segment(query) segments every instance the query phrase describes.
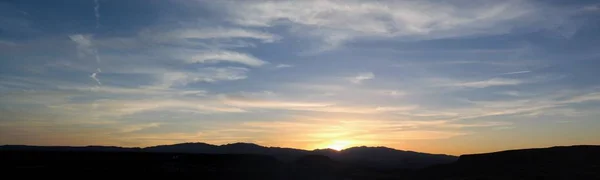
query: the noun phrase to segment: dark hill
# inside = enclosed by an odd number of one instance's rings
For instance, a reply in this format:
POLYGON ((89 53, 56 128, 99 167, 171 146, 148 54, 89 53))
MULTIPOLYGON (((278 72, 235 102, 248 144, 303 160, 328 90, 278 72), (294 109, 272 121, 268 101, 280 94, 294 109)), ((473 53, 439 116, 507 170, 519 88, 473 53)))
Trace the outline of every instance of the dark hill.
POLYGON ((445 164, 454 162, 457 158, 454 156, 435 154, 429 154, 410 151, 405 151, 384 147, 367 147, 364 146, 360 147, 354 147, 340 151, 339 153, 330 155, 334 158, 341 161, 358 165, 365 165, 368 167, 378 168, 411 169, 416 169, 438 164, 445 164))
POLYGON ((177 153, 208 153, 206 154, 218 153, 218 146, 213 145, 204 143, 183 143, 179 144, 167 145, 162 145, 143 148, 142 150, 146 152, 156 152, 177 153))
POLYGON ((558 147, 531 149, 515 150, 481 154, 462 155, 455 163, 444 165, 440 165, 423 170, 421 174, 430 179, 448 178, 463 179, 566 179, 600 179, 600 146, 570 146, 568 147, 558 147))

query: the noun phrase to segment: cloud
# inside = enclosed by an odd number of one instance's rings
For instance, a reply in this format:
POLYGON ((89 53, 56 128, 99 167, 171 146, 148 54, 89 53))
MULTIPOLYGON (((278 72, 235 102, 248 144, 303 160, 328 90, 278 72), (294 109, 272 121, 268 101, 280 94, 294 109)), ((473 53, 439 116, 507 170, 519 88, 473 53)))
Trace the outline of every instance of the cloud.
POLYGON ((401 97, 407 95, 407 93, 402 91, 396 90, 383 90, 385 91, 380 91, 382 94, 387 95, 393 97, 401 97))
POLYGON ((518 85, 524 83, 524 81, 516 79, 515 79, 495 78, 487 80, 481 81, 468 82, 452 84, 452 86, 462 87, 471 88, 483 88, 495 86, 501 86, 518 85))
POLYGON ((219 95, 223 103, 231 106, 245 108, 268 109, 276 109, 294 111, 310 111, 317 112, 340 113, 368 114, 387 113, 394 113, 410 111, 418 108, 418 106, 412 105, 403 106, 399 105, 393 106, 375 106, 373 107, 367 106, 345 105, 328 102, 308 102, 298 101, 262 99, 249 97, 238 95, 219 95))
POLYGON ((517 71, 513 72, 509 72, 500 74, 501 75, 507 75, 520 74, 529 73, 532 71, 517 71))
POLYGON ((224 103, 233 106, 241 107, 260 108, 283 109, 297 109, 312 108, 327 107, 332 105, 329 103, 307 102, 301 102, 279 101, 275 101, 259 99, 252 98, 239 95, 238 96, 234 95, 221 95, 220 97, 224 103))
POLYGON ((513 123, 507 122, 472 122, 474 123, 462 124, 457 124, 459 123, 453 124, 445 124, 444 127, 449 128, 465 128, 484 127, 509 127, 514 124, 513 123))
POLYGON ((511 96, 518 97, 522 95, 523 94, 518 91, 504 91, 506 92, 502 92, 498 93, 501 94, 511 96))
POLYGON ((184 96, 190 95, 197 96, 206 96, 208 92, 204 90, 191 90, 187 91, 183 91, 178 93, 184 96))
POLYGON ((165 35, 167 38, 182 39, 225 39, 240 38, 255 39, 260 40, 265 43, 271 43, 277 41, 282 38, 274 34, 246 29, 234 28, 201 28, 199 29, 185 29, 175 30, 170 32, 165 35))
POLYGON ((69 35, 70 40, 76 43, 78 52, 78 55, 81 57, 96 55, 96 50, 93 46, 92 40, 92 36, 90 35, 75 34, 73 35, 69 35))
POLYGON ((124 133, 129 133, 142 130, 144 129, 158 127, 162 124, 159 123, 150 123, 146 124, 142 124, 128 125, 121 128, 121 132, 124 133))
POLYGON ((460 1, 450 1, 442 3, 435 1, 369 1, 353 0, 349 1, 317 0, 307 0, 305 1, 225 1, 218 4, 223 6, 231 15, 228 19, 234 23, 245 26, 256 27, 264 27, 275 26, 283 24, 293 26, 300 32, 319 37, 332 46, 336 46, 344 41, 358 37, 399 37, 407 40, 414 39, 430 39, 508 33, 514 29, 535 26, 542 28, 548 24, 549 17, 564 18, 564 10, 547 8, 545 4, 528 1, 519 1, 515 0, 505 1, 480 1, 476 3, 471 3, 467 6, 460 1))
POLYGON ((151 111, 164 111, 185 110, 202 114, 221 113, 236 113, 247 112, 242 109, 221 104, 209 100, 185 99, 153 98, 155 99, 124 99, 102 100, 97 100, 92 102, 76 103, 67 103, 49 106, 57 110, 77 113, 94 111, 93 116, 108 117, 116 117, 141 113, 151 111))
POLYGON ((90 77, 91 78, 96 81, 98 85, 102 85, 102 84, 98 78, 96 77, 99 72, 95 72, 91 74, 90 77))
POLYGON ((293 67, 293 65, 285 64, 279 64, 275 67, 278 68, 288 68, 293 67))
POLYGON ((350 78, 350 81, 353 83, 359 84, 366 80, 369 80, 375 78, 375 75, 371 72, 364 72, 366 73, 361 73, 354 77, 350 78))
MULTIPOLYGON (((69 37, 72 41, 76 43, 77 47, 78 56, 81 58, 89 56, 93 56, 95 59, 96 63, 100 63, 101 59, 99 54, 97 48, 95 48, 93 43, 92 40, 92 36, 90 35, 74 34, 76 35, 70 35, 69 37)), ((102 85, 101 81, 97 77, 97 75, 101 72, 100 68, 96 68, 96 72, 91 73, 89 77, 93 79, 98 85, 102 85)))
POLYGON ((98 43, 107 48, 123 47, 126 48, 147 47, 148 43, 174 46, 179 47, 194 47, 193 49, 200 47, 204 49, 210 49, 214 50, 256 47, 256 42, 265 43, 271 43, 278 42, 283 37, 264 31, 253 30, 255 28, 245 28, 215 25, 218 27, 181 22, 183 23, 177 27, 163 25, 154 27, 150 27, 141 31, 135 37, 113 37, 104 39, 98 43))
POLYGON ((564 101, 566 103, 578 103, 590 101, 600 101, 600 92, 592 92, 594 93, 589 93, 581 95, 574 96, 564 101))
POLYGON ((227 67, 221 68, 209 67, 207 68, 201 68, 196 71, 188 72, 183 72, 171 71, 162 73, 156 75, 160 76, 160 80, 157 86, 161 87, 184 86, 192 83, 201 82, 209 82, 209 83, 221 81, 232 81, 237 80, 246 79, 249 69, 240 67, 227 67))
POLYGON ((474 105, 463 109, 459 108, 450 110, 456 114, 449 116, 448 119, 459 120, 479 118, 491 116, 514 115, 532 115, 547 114, 571 116, 573 115, 573 111, 565 111, 564 109, 570 106, 570 104, 580 103, 594 101, 600 101, 600 93, 596 92, 591 92, 580 94, 572 92, 559 92, 555 93, 537 96, 523 96, 519 94, 520 100, 507 100, 485 101, 466 101, 474 105))
POLYGON ((202 51, 195 54, 191 54, 190 57, 184 57, 187 63, 211 63, 226 62, 237 63, 255 67, 263 65, 269 63, 255 57, 251 55, 232 51, 224 50, 213 50, 211 51, 202 51))
POLYGON ((375 108, 376 111, 383 112, 405 112, 410 110, 414 110, 418 108, 418 106, 414 105, 410 106, 382 106, 375 108))
POLYGON ((181 95, 185 95, 197 93, 202 94, 206 93, 206 91, 196 90, 198 91, 182 91, 170 89, 151 87, 122 87, 108 86, 97 86, 93 87, 83 86, 63 86, 59 87, 60 90, 71 91, 91 92, 112 95, 148 95, 155 96, 160 95, 164 96, 176 94, 181 93, 181 95))

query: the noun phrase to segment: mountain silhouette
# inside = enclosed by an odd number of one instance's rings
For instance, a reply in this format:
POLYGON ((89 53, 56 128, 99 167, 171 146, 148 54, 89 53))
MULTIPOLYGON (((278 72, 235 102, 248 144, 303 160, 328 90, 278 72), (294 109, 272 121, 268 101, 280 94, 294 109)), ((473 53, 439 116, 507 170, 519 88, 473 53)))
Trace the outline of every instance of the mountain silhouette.
POLYGON ((384 147, 369 147, 363 146, 361 147, 354 147, 342 150, 338 153, 329 154, 325 154, 333 157, 333 159, 339 160, 345 162, 357 164, 364 164, 376 168, 421 168, 437 164, 444 164, 453 162, 458 159, 454 156, 436 154, 432 154, 409 151, 405 151, 384 147))
POLYGON ((296 160, 301 157, 309 155, 319 155, 326 156, 337 161, 368 167, 393 169, 398 168, 421 168, 437 164, 451 163, 459 159, 454 156, 423 153, 399 150, 383 147, 369 147, 363 146, 350 148, 339 151, 328 149, 318 149, 311 151, 291 148, 271 147, 266 147, 251 143, 236 143, 221 145, 215 145, 204 143, 180 143, 182 144, 164 145, 141 148, 126 148, 97 146, 75 147, 64 147, 56 146, 52 147, 36 146, 0 146, 0 150, 29 150, 62 151, 97 151, 102 152, 106 151, 117 152, 143 152, 166 153, 183 153, 206 154, 245 154, 266 155, 274 157, 284 162, 291 162, 296 160))
POLYGON ((125 174, 135 174, 141 177, 152 176, 163 173, 169 173, 166 177, 172 178, 182 176, 203 179, 330 179, 395 179, 412 180, 459 179, 600 179, 600 146, 576 146, 513 150, 489 153, 463 155, 459 157, 404 151, 383 147, 354 147, 339 151, 328 149, 318 149, 310 151, 290 148, 268 147, 247 143, 237 143, 222 145, 214 145, 203 143, 184 143, 180 144, 156 146, 144 148, 129 148, 96 146, 74 147, 15 146, 15 145, 0 146, 0 172, 4 174, 15 174, 21 177, 30 175, 35 176, 43 174, 47 177, 60 177, 71 176, 78 177, 79 173, 93 174, 95 176, 125 174))
POLYGON ((448 164, 435 166, 424 169, 421 174, 427 175, 428 179, 452 178, 459 179, 477 178, 482 179, 586 179, 600 179, 600 146, 581 145, 579 146, 562 146, 546 148, 511 150, 491 153, 477 154, 461 155, 456 162, 448 164))

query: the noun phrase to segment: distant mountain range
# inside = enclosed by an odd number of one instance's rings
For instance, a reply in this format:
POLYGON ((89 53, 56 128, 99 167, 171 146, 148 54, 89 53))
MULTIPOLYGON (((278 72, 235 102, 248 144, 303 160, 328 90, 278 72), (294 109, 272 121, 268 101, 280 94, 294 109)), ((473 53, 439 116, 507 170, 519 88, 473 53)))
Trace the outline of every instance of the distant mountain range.
POLYGON ((175 179, 181 175, 189 178, 212 179, 258 179, 262 180, 347 179, 391 179, 405 180, 476 179, 558 179, 562 180, 581 179, 600 179, 600 146, 587 145, 513 150, 480 154, 463 155, 459 157, 403 151, 382 147, 355 147, 340 151, 321 149, 311 151, 287 148, 267 147, 246 143, 237 143, 218 146, 202 143, 184 143, 143 148, 130 148, 95 146, 77 147, 53 147, 9 145, 0 147, 0 171, 4 174, 14 174, 21 177, 30 175, 35 176, 43 174, 47 177, 63 177, 71 175, 77 178, 79 173, 113 177, 118 174, 135 174, 142 177, 159 175, 163 173, 169 173, 169 179, 175 179))
POLYGON ((97 152, 141 152, 164 153, 182 153, 205 154, 247 154, 266 155, 274 157, 281 161, 286 162, 294 161, 301 157, 309 155, 323 155, 340 162, 356 165, 385 169, 416 169, 438 164, 445 164, 455 162, 459 157, 449 155, 424 153, 409 151, 405 151, 384 147, 368 147, 364 146, 358 147, 354 147, 338 151, 330 149, 319 149, 311 151, 291 148, 271 147, 266 147, 250 143, 237 143, 222 145, 215 145, 204 143, 180 143, 182 144, 164 145, 141 148, 130 148, 107 146, 87 146, 79 147, 57 146, 36 146, 10 145, 0 146, 0 150, 35 151, 74 151, 97 152))

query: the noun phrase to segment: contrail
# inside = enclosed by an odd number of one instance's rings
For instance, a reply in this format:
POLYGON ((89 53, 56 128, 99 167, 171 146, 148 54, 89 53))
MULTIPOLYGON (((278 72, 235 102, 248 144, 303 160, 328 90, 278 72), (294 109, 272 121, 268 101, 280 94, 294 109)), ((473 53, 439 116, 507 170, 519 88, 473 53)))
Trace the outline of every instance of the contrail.
POLYGON ((99 2, 97 1, 99 0, 94 0, 94 5, 95 3, 94 9, 96 20, 96 28, 99 28, 100 24, 99 20, 100 18, 99 10, 100 6, 99 2))
MULTIPOLYGON (((81 35, 77 35, 79 36, 70 36, 71 39, 77 43, 79 44, 77 45, 83 48, 80 48, 86 50, 87 53, 93 53, 94 56, 96 61, 96 64, 99 65, 101 60, 99 53, 97 48, 93 46, 91 37, 87 38, 81 35)), ((100 5, 98 0, 94 0, 94 10, 96 21, 96 29, 98 29, 100 25, 100 12, 99 14, 100 5)), ((102 85, 101 81, 100 80, 97 76, 102 72, 100 68, 97 68, 95 72, 92 73, 89 77, 96 81, 98 85, 102 85)))
MULTIPOLYGON (((98 29, 100 25, 100 12, 99 14, 100 5, 98 1, 99 0, 94 0, 94 5, 95 3, 94 10, 96 21, 96 29, 98 29)), ((101 68, 97 68, 97 71, 91 74, 90 77, 95 80, 98 84, 98 85, 102 85, 101 81, 97 78, 97 75, 101 72, 101 68)), ((96 63, 99 64, 101 60, 100 56, 98 52, 98 49, 96 49, 94 50, 96 63)))

